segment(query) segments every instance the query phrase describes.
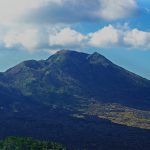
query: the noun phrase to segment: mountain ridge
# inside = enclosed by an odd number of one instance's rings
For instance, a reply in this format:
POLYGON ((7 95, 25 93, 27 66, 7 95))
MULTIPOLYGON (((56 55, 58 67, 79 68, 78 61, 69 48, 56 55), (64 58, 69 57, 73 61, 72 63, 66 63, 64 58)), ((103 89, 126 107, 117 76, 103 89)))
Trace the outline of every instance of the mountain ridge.
MULTIPOLYGON (((46 60, 37 61, 33 60, 25 61, 10 69, 0 75, 0 81, 20 90, 22 89, 21 84, 27 87, 31 86, 30 88, 34 88, 34 84, 32 87, 32 83, 36 84, 42 84, 46 87, 47 82, 50 82, 51 86, 56 89, 63 90, 63 86, 69 86, 65 88, 70 88, 75 95, 80 91, 86 95, 90 94, 94 96, 99 94, 102 89, 103 93, 100 94, 106 93, 105 91, 111 92, 111 91, 115 92, 115 88, 123 88, 125 93, 126 88, 129 92, 131 88, 131 95, 138 86, 143 88, 144 91, 149 90, 150 85, 150 81, 133 73, 128 71, 117 65, 116 65, 103 56, 96 52, 92 54, 87 54, 74 51, 62 50, 51 56, 46 60), (87 88, 89 85, 93 90, 91 93, 87 88), (75 85, 73 90, 71 87, 71 84, 75 85), (26 83, 25 80, 29 80, 26 83), (75 89, 78 90, 79 91, 75 91, 75 89)), ((136 97, 136 92, 135 95, 136 97)), ((123 94, 126 95, 128 94, 123 94)))
MULTIPOLYGON (((0 111, 3 115, 0 118, 5 126, 0 124, 0 130, 3 136, 20 135, 39 137, 40 135, 49 139, 72 147, 77 144, 79 148, 83 148, 99 150, 101 143, 96 140, 99 139, 109 141, 110 145, 114 145, 115 150, 120 150, 120 147, 117 142, 119 140, 126 141, 123 150, 130 149, 138 150, 133 142, 128 148, 129 142, 137 131, 138 135, 136 140, 144 146, 145 141, 148 146, 148 141, 150 125, 150 81, 124 69, 120 66, 116 65, 103 56, 96 52, 92 54, 88 54, 74 51, 62 50, 46 59, 38 61, 32 60, 23 62, 14 67, 9 69, 5 72, 0 74, 0 88, 4 90, 0 90, 0 111), (123 135, 125 130, 128 136, 124 139, 123 137, 120 139, 114 134, 123 135), (108 129, 110 133, 110 142, 108 138, 108 129), (11 126, 7 118, 14 124, 11 126), (18 128, 13 132, 14 125, 18 128), (78 141, 78 139, 82 134, 82 138, 78 141), (88 142, 91 141, 97 146, 88 142), (100 133, 102 133, 103 137, 100 137, 100 133), (8 131, 4 128, 9 127, 8 131), (26 133, 29 128, 31 130, 26 133), (81 140, 83 143, 79 144, 81 140), (143 137, 147 134, 146 138, 143 137)), ((108 149, 105 142, 102 146, 104 150, 108 149)))

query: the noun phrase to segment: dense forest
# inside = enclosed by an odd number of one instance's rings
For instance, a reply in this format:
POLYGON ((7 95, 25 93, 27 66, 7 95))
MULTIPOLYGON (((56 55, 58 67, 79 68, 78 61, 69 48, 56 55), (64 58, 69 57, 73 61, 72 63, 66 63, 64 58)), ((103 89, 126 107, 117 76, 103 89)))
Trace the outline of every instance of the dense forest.
POLYGON ((61 145, 53 142, 45 141, 36 140, 31 138, 25 138, 13 137, 9 137, 5 139, 0 141, 0 150, 68 150, 61 145))

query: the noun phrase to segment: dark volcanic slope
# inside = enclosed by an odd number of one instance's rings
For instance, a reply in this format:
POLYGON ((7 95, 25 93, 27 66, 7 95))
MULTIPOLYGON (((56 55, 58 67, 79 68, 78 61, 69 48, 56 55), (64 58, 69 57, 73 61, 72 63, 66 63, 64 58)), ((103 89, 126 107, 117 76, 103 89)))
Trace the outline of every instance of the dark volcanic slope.
POLYGON ((136 108, 145 109, 150 110, 150 81, 136 75, 114 64, 107 59, 101 55, 97 53, 91 54, 92 55, 71 51, 62 50, 58 52, 45 61, 27 61, 20 64, 11 69, 4 73, 3 81, 10 86, 12 86, 22 91, 24 95, 31 95, 37 99, 41 97, 43 101, 50 101, 51 97, 58 94, 61 95, 68 95, 76 97, 80 97, 96 99, 98 101, 104 102, 119 103, 128 106, 136 108))
POLYGON ((12 135, 17 136, 30 136, 42 139, 48 139, 62 143, 67 146, 72 150, 75 148, 85 148, 88 150, 110 150, 110 147, 115 150, 149 150, 150 145, 149 141, 150 137, 150 130, 138 129, 141 128, 150 129, 150 81, 134 74, 114 64, 103 56, 97 53, 92 54, 88 54, 72 51, 62 50, 53 55, 46 60, 38 61, 31 60, 23 62, 20 64, 0 74, 0 136, 1 138, 12 135))

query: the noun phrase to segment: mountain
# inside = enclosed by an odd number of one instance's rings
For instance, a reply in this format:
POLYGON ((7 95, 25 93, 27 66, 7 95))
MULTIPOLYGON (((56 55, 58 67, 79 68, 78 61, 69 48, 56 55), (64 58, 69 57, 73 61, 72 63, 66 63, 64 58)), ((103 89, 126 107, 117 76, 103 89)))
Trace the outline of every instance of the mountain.
POLYGON ((150 110, 150 81, 142 78, 114 64, 108 60, 104 57, 97 53, 91 55, 72 51, 68 51, 64 50, 58 52, 45 61, 35 61, 33 60, 24 62, 10 69, 3 74, 3 80, 8 85, 20 90, 24 95, 34 96, 37 100, 40 97, 46 101, 49 101, 50 96, 53 96, 54 93, 57 94, 67 95, 75 97, 83 97, 87 99, 91 99, 92 98, 102 102, 113 102, 122 104, 127 106, 131 106, 137 108, 150 110))
POLYGON ((46 60, 37 61, 33 60, 23 62, 1 74, 0 72, 0 111, 2 115, 0 117, 1 121, 0 128, 1 138, 8 136, 30 136, 42 139, 44 138, 61 143, 68 146, 71 150, 75 148, 85 148, 89 150, 93 149, 97 150, 102 149, 106 150, 111 148, 117 150, 124 150, 128 149, 137 150, 148 150, 150 143, 149 144, 150 133, 150 81, 126 70, 116 65, 106 58, 98 53, 88 54, 74 51, 62 50, 51 56, 46 60))

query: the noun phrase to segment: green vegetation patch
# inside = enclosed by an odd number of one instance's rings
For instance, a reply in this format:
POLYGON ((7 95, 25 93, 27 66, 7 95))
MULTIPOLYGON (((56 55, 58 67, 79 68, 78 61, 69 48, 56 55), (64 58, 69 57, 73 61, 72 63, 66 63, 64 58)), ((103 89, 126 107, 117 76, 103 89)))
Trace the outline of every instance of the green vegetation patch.
POLYGON ((5 139, 0 141, 0 150, 68 150, 61 145, 57 143, 46 141, 35 140, 31 138, 25 138, 13 137, 9 137, 5 139))

